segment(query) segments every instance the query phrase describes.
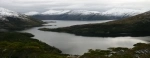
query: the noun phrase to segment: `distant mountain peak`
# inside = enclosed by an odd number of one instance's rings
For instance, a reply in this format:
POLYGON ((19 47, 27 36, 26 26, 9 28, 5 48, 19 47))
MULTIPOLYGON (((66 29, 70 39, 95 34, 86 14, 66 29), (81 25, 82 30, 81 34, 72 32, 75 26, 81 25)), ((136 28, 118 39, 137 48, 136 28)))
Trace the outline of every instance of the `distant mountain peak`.
POLYGON ((16 12, 3 8, 4 7, 0 7, 0 15, 3 16, 19 16, 17 12, 16 12))
POLYGON ((94 11, 82 10, 70 10, 68 13, 68 14, 73 15, 79 14, 84 15, 97 14, 101 12, 97 11, 94 11))
POLYGON ((25 15, 36 15, 41 13, 34 11, 29 12, 25 13, 25 15))
POLYGON ((120 8, 114 8, 109 10, 108 10, 104 12, 102 12, 102 14, 109 15, 119 16, 126 15, 133 16, 147 11, 133 9, 120 8))
POLYGON ((78 14, 83 15, 88 15, 92 14, 101 13, 97 11, 93 11, 83 10, 49 10, 40 14, 47 15, 59 15, 63 14, 76 15, 80 15, 78 14))
POLYGON ((50 10, 46 11, 40 14, 47 15, 58 15, 66 13, 70 11, 71 10, 50 10))

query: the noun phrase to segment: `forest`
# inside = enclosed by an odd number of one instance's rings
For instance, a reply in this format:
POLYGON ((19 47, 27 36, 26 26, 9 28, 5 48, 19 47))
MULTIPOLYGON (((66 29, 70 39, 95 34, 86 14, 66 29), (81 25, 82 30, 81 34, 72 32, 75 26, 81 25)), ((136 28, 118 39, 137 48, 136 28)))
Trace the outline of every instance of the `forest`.
POLYGON ((0 32, 0 58, 66 58, 67 54, 63 54, 61 53, 63 52, 58 49, 45 43, 33 38, 31 38, 31 37, 35 36, 29 33, 25 33, 11 32, 0 32))
POLYGON ((83 53, 85 54, 80 57, 81 58, 149 58, 150 56, 150 44, 142 43, 138 43, 133 45, 135 46, 132 48, 119 47, 113 48, 115 47, 108 48, 108 50, 102 50, 98 49, 94 50, 90 49, 89 50, 87 53, 83 53))

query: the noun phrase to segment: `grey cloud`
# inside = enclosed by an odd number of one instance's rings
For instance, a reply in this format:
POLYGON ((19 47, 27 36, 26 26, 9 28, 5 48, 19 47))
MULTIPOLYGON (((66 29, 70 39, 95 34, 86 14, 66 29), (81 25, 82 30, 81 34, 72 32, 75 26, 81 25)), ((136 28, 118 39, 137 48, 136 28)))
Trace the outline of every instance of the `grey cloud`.
POLYGON ((0 0, 0 7, 9 8, 7 9, 13 10, 15 11, 25 13, 23 12, 36 11, 41 12, 45 11, 49 9, 66 10, 64 9, 69 10, 90 10, 103 11, 113 8, 123 8, 138 9, 150 10, 149 4, 150 6, 150 1, 148 0, 0 0))

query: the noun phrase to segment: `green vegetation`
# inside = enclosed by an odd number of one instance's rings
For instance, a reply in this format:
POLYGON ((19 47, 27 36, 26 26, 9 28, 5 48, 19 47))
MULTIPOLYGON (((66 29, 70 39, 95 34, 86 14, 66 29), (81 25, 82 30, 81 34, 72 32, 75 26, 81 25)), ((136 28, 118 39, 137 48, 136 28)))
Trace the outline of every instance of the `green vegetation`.
POLYGON ((128 18, 120 20, 113 21, 104 23, 93 24, 77 25, 68 27, 58 28, 51 29, 47 28, 42 28, 38 30, 48 31, 61 32, 73 33, 71 34, 73 34, 85 36, 96 36, 105 37, 109 37, 124 36, 149 36, 150 34, 150 12, 146 12, 146 13, 141 14, 128 18))
POLYGON ((29 33, 25 33, 11 32, 1 32, 0 35, 0 58, 66 58, 66 55, 61 53, 62 52, 58 49, 54 47, 50 46, 45 43, 42 42, 36 39, 31 38, 31 37, 35 36, 29 33))
POLYGON ((129 49, 129 48, 118 47, 116 48, 110 48, 107 50, 102 50, 98 49, 94 50, 91 49, 86 53, 79 58, 149 58, 150 56, 150 44, 140 43, 138 43, 134 45, 134 47, 129 49))

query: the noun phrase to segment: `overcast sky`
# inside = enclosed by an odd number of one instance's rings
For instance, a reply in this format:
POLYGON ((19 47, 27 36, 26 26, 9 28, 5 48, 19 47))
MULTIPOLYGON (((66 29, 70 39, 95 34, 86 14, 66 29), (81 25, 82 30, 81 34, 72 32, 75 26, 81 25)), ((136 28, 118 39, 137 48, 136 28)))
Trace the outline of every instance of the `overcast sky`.
POLYGON ((150 0, 0 0, 0 7, 2 7, 12 10, 19 12, 25 13, 26 12, 35 11, 42 12, 50 9, 63 10, 67 9, 68 10, 90 10, 103 11, 114 8, 124 8, 135 9, 150 10, 150 0))

